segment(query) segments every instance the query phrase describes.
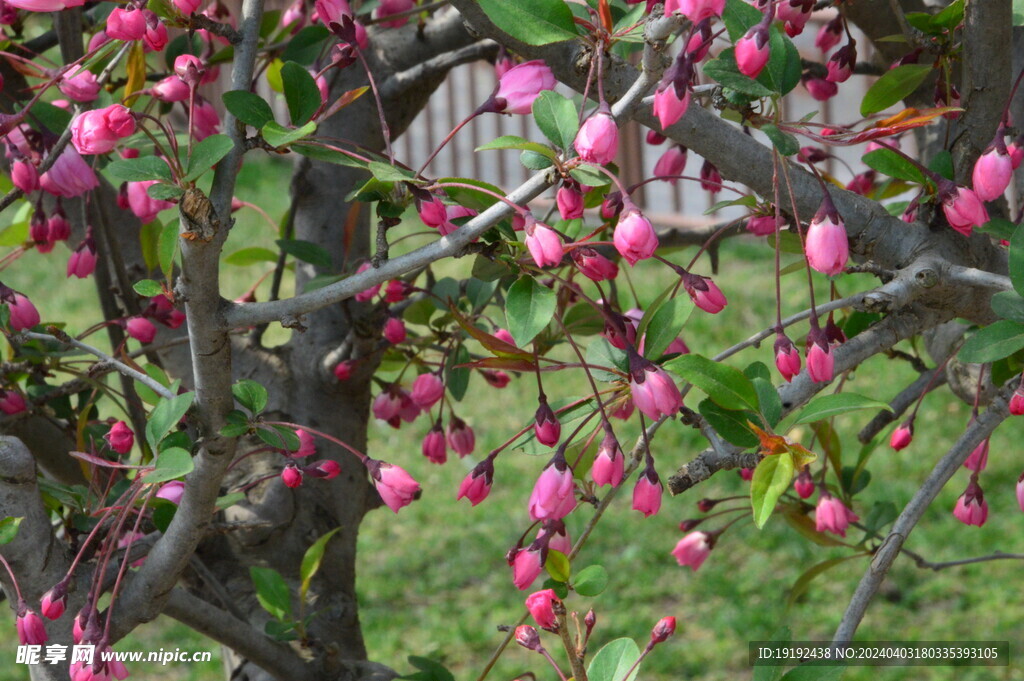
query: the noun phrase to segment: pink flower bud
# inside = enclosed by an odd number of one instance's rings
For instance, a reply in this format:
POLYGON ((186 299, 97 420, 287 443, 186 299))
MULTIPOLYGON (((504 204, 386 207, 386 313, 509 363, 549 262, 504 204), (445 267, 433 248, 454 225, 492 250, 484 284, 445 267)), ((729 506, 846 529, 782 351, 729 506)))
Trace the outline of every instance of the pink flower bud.
POLYGON ((317 17, 325 26, 329 27, 333 23, 342 24, 345 17, 352 19, 353 13, 347 0, 317 0, 315 3, 317 17))
POLYGON ((876 175, 876 171, 870 170, 857 175, 847 184, 845 188, 850 191, 867 197, 873 189, 876 175))
POLYGON ((58 83, 59 90, 67 97, 77 102, 89 102, 96 99, 100 90, 100 85, 95 74, 78 66, 74 66, 65 72, 58 83))
POLYGON ((16 331, 21 331, 35 326, 40 323, 40 315, 37 309, 34 305, 27 297, 20 293, 15 292, 13 295, 13 300, 8 301, 8 306, 10 314, 10 325, 16 331))
POLYGON ((50 589, 42 596, 40 606, 40 613, 46 618, 52 620, 56 620, 60 618, 65 611, 67 602, 67 582, 62 581, 50 589))
POLYGON ((531 520, 558 520, 564 517, 576 507, 574 473, 561 454, 557 452, 537 479, 528 503, 531 520))
POLYGON ((1024 378, 1022 378, 1022 384, 1017 387, 1009 402, 1009 412, 1013 415, 1024 415, 1024 378))
POLYGON ((444 385, 440 378, 434 373, 426 373, 418 376, 413 383, 412 387, 411 396, 413 402, 423 410, 427 410, 435 404, 443 397, 444 391, 444 385))
MULTIPOLYGON (((392 15, 406 12, 413 9, 415 5, 413 0, 381 0, 380 4, 373 12, 372 17, 378 20, 392 15)), ((403 16, 396 19, 381 22, 381 26, 389 28, 398 28, 408 23, 409 16, 403 16)))
POLYGON ((649 129, 646 134, 645 139, 646 143, 653 146, 659 145, 666 141, 667 138, 656 131, 652 129, 649 129))
POLYGON ((41 645, 47 643, 48 637, 43 620, 36 612, 26 607, 22 601, 16 621, 16 629, 19 640, 22 645, 41 645))
POLYGON ((658 621, 651 631, 651 644, 654 645, 664 642, 675 633, 676 627, 676 618, 671 616, 667 616, 658 621))
POLYGON ((571 253, 574 265, 578 268, 581 273, 592 280, 597 282, 616 278, 618 274, 618 268, 616 264, 598 253, 595 249, 587 246, 572 248, 571 253))
POLYGON ((711 314, 716 314, 722 311, 727 304, 727 299, 711 278, 687 274, 683 278, 683 286, 697 307, 711 314))
POLYGON ((552 409, 545 400, 541 402, 535 414, 534 431, 537 441, 546 446, 552 447, 556 445, 560 439, 561 427, 560 423, 552 409))
POLYGON ((71 226, 62 212, 59 210, 51 215, 47 223, 48 239, 50 242, 65 241, 70 237, 71 231, 71 226))
POLYGON ((399 390, 393 386, 382 391, 373 401, 372 408, 375 417, 381 420, 388 421, 397 416, 401 408, 401 398, 399 390))
POLYGON ((338 462, 330 459, 325 459, 303 469, 305 474, 309 474, 315 477, 329 480, 338 476, 341 471, 341 467, 338 462))
POLYGON ((190 90, 189 86, 176 75, 166 77, 155 84, 151 89, 154 96, 161 101, 170 103, 182 101, 186 101, 189 98, 190 90))
POLYGON ((605 434, 591 468, 591 474, 595 485, 600 486, 610 485, 617 488, 622 480, 624 472, 624 464, 625 458, 618 442, 610 431, 605 434))
POLYGON ((492 335, 496 338, 514 347, 517 347, 514 339, 509 331, 505 329, 501 328, 496 328, 492 335))
MULTIPOLYGON (((361 302, 366 302, 372 300, 380 290, 381 284, 377 284, 354 295, 355 300, 361 302)), ((372 266, 369 262, 362 263, 357 270, 357 274, 370 270, 372 266)))
POLYGON ((830 215, 819 211, 808 227, 805 243, 805 251, 808 263, 813 269, 830 276, 834 276, 844 271, 849 255, 849 247, 847 234, 844 224, 837 214, 830 215))
POLYGON ((769 36, 766 25, 758 24, 748 30, 746 34, 735 42, 735 59, 740 72, 750 78, 757 78, 767 63, 770 56, 769 36))
POLYGON ((813 479, 807 466, 805 466, 794 480, 794 489, 801 499, 807 499, 812 495, 815 489, 815 485, 813 479))
POLYGON ((410 291, 410 287, 405 281, 395 279, 388 282, 385 288, 384 301, 390 304, 398 303, 406 299, 410 291))
POLYGON ((618 128, 609 110, 600 110, 584 121, 575 139, 574 146, 582 160, 600 165, 605 165, 612 162, 617 154, 618 148, 618 128))
POLYGON ((713 546, 713 539, 711 535, 702 531, 695 531, 688 534, 681 539, 671 553, 676 559, 680 566, 689 566, 693 572, 698 570, 709 555, 713 546))
POLYGON ((788 36, 792 38, 802 33, 806 24, 810 18, 814 7, 814 0, 781 0, 776 6, 776 18, 784 23, 784 28, 788 36))
POLYGON ((635 405, 642 413, 652 420, 656 420, 664 416, 672 416, 676 414, 683 403, 679 390, 672 378, 664 369, 648 362, 647 365, 637 371, 631 371, 630 385, 632 398, 635 405))
POLYGON ((154 340, 156 333, 156 327, 147 319, 143 317, 133 317, 126 321, 126 330, 129 336, 143 344, 149 344, 154 340))
POLYGON ((705 160, 700 171, 700 185, 703 190, 715 195, 721 190, 723 178, 717 168, 709 161, 705 160))
POLYGON ((554 230, 541 223, 527 219, 525 241, 527 248, 538 267, 556 266, 561 262, 563 254, 563 246, 561 238, 554 230))
POLYGON ((986 208, 976 193, 964 187, 957 187, 943 194, 942 205, 944 213, 951 227, 966 236, 970 236, 974 227, 979 227, 990 221, 986 208))
POLYGON ((158 491, 155 496, 166 500, 178 506, 184 493, 184 482, 176 480, 172 480, 163 484, 158 491))
POLYGON ((83 160, 72 144, 67 146, 47 172, 42 174, 39 179, 40 188, 55 196, 68 198, 78 196, 98 186, 99 181, 91 167, 83 160))
POLYGON ((153 221, 161 211, 176 206, 173 202, 149 197, 148 188, 159 183, 154 180, 127 182, 127 197, 129 208, 139 219, 143 225, 153 221))
POLYGON ((834 376, 834 357, 823 333, 819 338, 812 340, 809 333, 807 351, 807 364, 808 374, 813 382, 827 382, 832 380, 834 376))
POLYGON ((858 516, 845 506, 840 500, 823 490, 815 512, 816 528, 817 532, 830 532, 841 537, 846 537, 846 529, 850 523, 859 520, 858 516))
POLYGON ((296 429, 295 433, 299 441, 299 448, 287 454, 293 458, 303 458, 316 454, 316 448, 314 436, 302 429, 296 429))
POLYGON ((475 435, 473 429, 462 420, 457 417, 453 417, 449 423, 446 430, 446 436, 449 447, 458 454, 461 458, 471 454, 475 447, 475 435))
POLYGON ((501 107, 498 111, 514 114, 531 114, 532 104, 542 91, 554 89, 556 81, 554 75, 548 66, 542 60, 533 60, 514 66, 501 76, 494 97, 497 106, 501 107))
POLYGON ((691 92, 688 87, 681 99, 677 94, 674 84, 669 83, 667 87, 657 90, 654 97, 653 111, 664 131, 680 120, 685 113, 689 105, 691 97, 691 92))
POLYGON ((0 390, 0 410, 8 415, 12 415, 27 411, 27 404, 24 398, 20 393, 13 391, 6 391, 0 390))
POLYGON ((557 522, 543 524, 536 538, 538 543, 546 543, 548 549, 557 551, 567 556, 571 553, 573 546, 572 542, 563 523, 557 522))
POLYGON ((958 499, 953 511, 954 516, 963 523, 968 525, 983 526, 987 519, 988 513, 988 506, 981 488, 977 482, 976 472, 972 477, 965 491, 958 499))
POLYGON ((561 602, 552 589, 547 589, 535 592, 526 598, 525 604, 530 614, 541 628, 546 630, 553 631, 557 629, 556 617, 553 608, 553 604, 561 602))
POLYGON ((707 18, 721 16, 725 6, 725 0, 665 0, 664 9, 665 15, 682 14, 695 24, 707 18))
POLYGON ((801 368, 801 360, 799 352, 788 338, 783 335, 777 339, 775 346, 775 360, 777 369, 787 382, 791 382, 793 377, 799 373, 801 368))
POLYGON ((95 246, 88 237, 72 253, 68 260, 67 269, 67 277, 75 276, 78 278, 86 278, 94 271, 97 259, 96 255, 95 246))
POLYGON ((493 482, 493 457, 487 457, 474 468, 464 479, 460 485, 456 499, 468 498, 472 506, 479 504, 488 496, 493 482))
POLYGON ((196 12, 199 7, 203 2, 203 0, 172 0, 173 4, 181 13, 187 17, 196 12))
POLYGON ((684 173, 687 160, 687 154, 685 148, 678 145, 672 145, 667 149, 657 161, 653 170, 654 176, 663 179, 673 185, 677 184, 680 175, 684 173))
POLYGON ((80 154, 103 154, 112 150, 119 140, 134 133, 136 128, 134 116, 127 108, 119 104, 114 104, 106 108, 82 112, 71 122, 72 144, 80 154))
POLYGON ((556 203, 561 217, 565 220, 577 219, 583 217, 584 211, 584 198, 582 194, 571 186, 563 185, 559 189, 556 195, 556 203))
POLYGON ((438 464, 442 464, 446 462, 447 458, 447 450, 444 433, 439 425, 435 425, 427 434, 422 441, 421 449, 423 456, 433 463, 438 464))
POLYGON ((220 120, 219 115, 214 107, 210 102, 204 100, 200 101, 198 99, 193 112, 193 134, 198 142, 218 132, 220 128, 220 120))
POLYGON ((134 434, 130 427, 123 421, 119 421, 115 423, 104 437, 111 449, 120 454, 126 454, 132 449, 134 442, 134 434))
POLYGON ((301 470, 293 464, 287 464, 281 473, 281 477, 284 484, 290 488, 296 488, 302 485, 303 479, 303 474, 301 470))
POLYGON ((618 252, 632 266, 637 262, 651 257, 657 248, 659 242, 652 225, 634 206, 626 211, 620 218, 614 231, 613 242, 618 252))
POLYGON ((173 67, 174 72, 183 83, 190 86, 195 86, 199 84, 206 72, 207 67, 204 61, 200 58, 194 55, 185 53, 178 56, 175 59, 173 67))
POLYGON ((146 19, 141 10, 133 9, 123 9, 117 6, 108 17, 105 32, 110 38, 118 40, 131 41, 142 39, 146 31, 146 19))
POLYGON ((13 185, 27 194, 40 189, 40 180, 38 172, 35 166, 29 162, 21 161, 14 161, 11 166, 11 178, 13 185))
POLYGON ((838 85, 834 82, 822 78, 812 77, 807 77, 802 81, 806 89, 813 99, 824 102, 837 95, 838 91, 838 85))
POLYGON ((964 462, 964 467, 977 473, 983 471, 987 465, 990 444, 988 437, 976 447, 964 462))
POLYGON ((842 15, 837 15, 834 19, 824 25, 820 28, 815 40, 815 45, 820 49, 822 53, 826 53, 840 43, 844 33, 842 15))
POLYGON ((540 574, 543 568, 541 557, 541 549, 532 547, 517 551, 511 563, 513 570, 513 583, 521 591, 528 589, 540 574))
POLYGON ((535 628, 529 625, 519 625, 515 631, 515 639, 518 644, 527 649, 539 652, 543 647, 540 643, 539 635, 535 628))
POLYGON ((663 488, 658 475, 652 466, 648 464, 647 468, 640 474, 634 488, 632 500, 632 508, 644 514, 645 518, 658 513, 661 506, 663 488))
POLYGON ((829 60, 827 64, 827 73, 826 80, 835 83, 842 83, 849 79, 853 72, 853 68, 856 62, 857 54, 855 41, 851 39, 848 44, 839 49, 829 60))
POLYGON ((354 362, 348 360, 341 361, 334 367, 333 372, 337 380, 342 381, 347 381, 351 376, 354 362))
POLYGON ((404 342, 407 336, 405 325, 401 319, 394 317, 389 317, 384 326, 383 334, 386 340, 393 344, 398 344, 404 342))
POLYGON ((1017 170, 1024 161, 1024 142, 1020 136, 1013 142, 1007 145, 1007 151, 1010 157, 1013 170, 1017 170))
POLYGON ((897 428, 892 434, 890 440, 890 447, 896 451, 900 451, 910 445, 913 437, 913 425, 912 421, 908 421, 897 428))
POLYGON ((766 236, 774 234, 776 230, 776 219, 774 215, 754 215, 749 218, 746 224, 747 231, 756 236, 766 236))
POLYGON ((428 201, 420 201, 418 211, 421 220, 428 226, 436 229, 447 220, 447 210, 445 204, 439 199, 435 197, 428 201))
POLYGON ((973 170, 973 186, 975 194, 983 201, 992 201, 1003 195, 1009 185, 1013 171, 1012 162, 1009 154, 992 145, 977 160, 973 170))
POLYGON ((385 504, 394 512, 398 513, 401 508, 408 505, 419 496, 421 489, 419 484, 401 467, 391 464, 370 459, 367 463, 367 467, 377 490, 385 504))
POLYGON ((150 10, 142 10, 143 14, 146 19, 146 30, 142 38, 145 52, 161 52, 167 46, 169 39, 167 28, 157 17, 155 13, 150 10))

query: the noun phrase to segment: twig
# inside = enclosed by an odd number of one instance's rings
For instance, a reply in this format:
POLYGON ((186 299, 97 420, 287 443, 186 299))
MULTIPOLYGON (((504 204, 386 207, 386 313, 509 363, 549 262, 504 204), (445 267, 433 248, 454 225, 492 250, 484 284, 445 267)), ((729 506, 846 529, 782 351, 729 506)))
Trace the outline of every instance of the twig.
POLYGON ((857 438, 861 443, 867 443, 886 427, 902 416, 905 411, 916 402, 925 390, 933 390, 946 383, 945 371, 936 379, 935 375, 938 369, 931 369, 921 374, 917 379, 898 394, 890 403, 892 411, 882 410, 858 433, 857 438))
POLYGON ((938 571, 946 568, 991 561, 996 560, 1024 560, 1024 554, 1010 554, 997 551, 990 555, 949 561, 941 562, 930 562, 919 556, 915 556, 915 561, 918 567, 938 571))

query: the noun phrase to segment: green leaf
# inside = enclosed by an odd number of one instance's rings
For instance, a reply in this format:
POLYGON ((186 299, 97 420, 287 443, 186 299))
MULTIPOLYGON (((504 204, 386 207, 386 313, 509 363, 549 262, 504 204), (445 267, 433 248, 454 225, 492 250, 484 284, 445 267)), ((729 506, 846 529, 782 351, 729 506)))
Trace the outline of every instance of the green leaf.
POLYGON ((257 436, 264 442, 272 447, 284 450, 290 452, 294 452, 299 450, 301 443, 293 428, 276 425, 270 426, 264 425, 256 429, 257 436))
POLYGON ((302 66, 294 62, 288 61, 283 66, 281 72, 285 98, 289 111, 291 121, 294 126, 301 126, 307 123, 321 106, 322 102, 321 94, 313 76, 302 66))
POLYGON ((689 296, 676 296, 660 305, 648 324, 644 338, 644 353, 648 358, 657 359, 680 334, 695 306, 689 296))
POLYGON ((184 191, 181 186, 163 183, 158 183, 147 186, 147 194, 154 199, 168 201, 176 200, 183 195, 184 191))
POLYGON ((790 156, 795 154, 801 149, 798 140, 792 135, 781 130, 773 124, 769 123, 762 126, 761 129, 769 138, 777 150, 784 156, 790 156))
POLYGON ((742 37, 751 28, 763 19, 763 13, 743 0, 727 0, 722 16, 727 29, 730 41, 735 42, 742 37))
POLYGON ((793 425, 797 425, 826 419, 852 411, 867 409, 879 409, 893 411, 887 403, 853 393, 840 393, 821 396, 812 400, 799 412, 793 425))
POLYGON ((862 157, 862 161, 869 167, 891 177, 921 184, 925 182, 924 176, 920 170, 909 161, 890 149, 881 148, 866 154, 862 157))
POLYGON ((839 681, 845 671, 845 667, 839 666, 821 666, 810 663, 793 668, 780 679, 780 681, 839 681))
POLYGON ((163 292, 161 285, 156 281, 148 279, 144 279, 133 284, 133 290, 141 296, 150 297, 161 295, 163 292))
POLYGON ((755 377, 751 379, 757 393, 761 408, 761 412, 769 426, 775 426, 781 418, 782 414, 782 403, 777 390, 769 380, 759 377, 755 377))
POLYGON ((618 369, 624 373, 628 373, 628 361, 625 352, 614 347, 604 338, 599 338, 591 342, 587 349, 586 362, 590 368, 592 376, 597 380, 605 382, 612 382, 623 379, 621 375, 595 367, 605 367, 618 369))
POLYGON ((720 53, 716 58, 705 63, 704 68, 705 75, 716 80, 720 84, 756 98, 771 96, 775 92, 758 81, 748 77, 740 72, 736 63, 734 53, 734 48, 728 48, 720 53))
POLYGON ((1024 224, 1018 226, 1011 240, 1009 252, 1009 273, 1012 284, 1017 293, 1024 296, 1024 224))
POLYGON ((273 263, 277 261, 279 255, 269 249, 260 247, 247 247, 234 252, 225 257, 224 263, 235 266, 246 266, 263 263, 273 263))
POLYGON ((296 62, 303 65, 312 65, 323 49, 323 43, 331 34, 327 27, 319 25, 305 27, 292 37, 287 39, 287 44, 281 56, 282 60, 296 62))
POLYGON ((174 219, 164 226, 160 233, 157 245, 157 255, 160 268, 164 275, 169 280, 173 274, 174 260, 176 256, 179 245, 178 226, 178 219, 174 219))
POLYGON ((330 254, 322 247, 317 244, 308 241, 293 239, 289 240, 283 239, 275 241, 279 248, 286 253, 300 260, 314 265, 319 267, 332 268, 332 262, 330 254))
POLYGON ((931 17, 931 25, 937 29, 953 30, 963 21, 965 12, 965 0, 955 0, 940 12, 931 17))
MULTIPOLYGON (((784 667, 781 662, 777 664, 759 664, 753 669, 752 681, 777 681, 784 671, 784 667)), ((788 643, 792 637, 791 630, 787 627, 783 626, 776 630, 769 641, 777 643, 788 643)))
POLYGON ((253 380, 243 379, 232 385, 232 393, 237 401, 254 415, 261 413, 265 410, 268 402, 268 393, 265 387, 253 380))
POLYGON ((556 92, 548 90, 541 92, 533 104, 532 108, 533 116, 541 132, 555 145, 564 150, 571 149, 578 131, 578 113, 575 106, 571 100, 556 92))
POLYGON ((570 171, 570 176, 582 184, 591 187, 602 187, 610 184, 611 181, 609 177, 600 171, 600 166, 587 163, 583 163, 570 171))
POLYGON ((266 142, 270 145, 276 148, 286 147, 290 144, 310 135, 315 132, 317 125, 313 122, 309 122, 299 128, 293 129, 289 129, 273 121, 269 121, 262 126, 261 133, 266 142))
POLYGON ((714 402, 727 409, 741 409, 750 408, 756 411, 760 410, 757 393, 749 378, 737 369, 709 359, 698 354, 686 354, 673 359, 665 364, 665 369, 674 372, 707 394, 714 402))
POLYGON ((0 520, 0 545, 5 545, 10 543, 17 535, 20 525, 24 518, 22 517, 12 517, 8 516, 0 520))
POLYGON ((460 345, 456 351, 450 355, 445 367, 445 385, 450 395, 457 401, 461 401, 466 393, 471 374, 470 369, 458 366, 470 362, 471 358, 468 350, 464 345, 460 345))
POLYGON ((338 527, 324 534, 305 551, 300 568, 300 578, 301 582, 300 591, 300 600, 305 601, 310 584, 313 577, 319 569, 326 549, 327 544, 334 534, 338 532, 342 527, 338 527))
POLYGON ((282 576, 275 569, 253 566, 250 569, 250 576, 256 591, 258 601, 265 610, 279 621, 287 619, 291 612, 291 600, 287 584, 282 576))
POLYGON ((237 119, 259 130, 269 122, 274 121, 274 114, 269 104, 261 97, 251 92, 239 90, 234 90, 223 93, 222 98, 227 110, 237 119))
POLYGON ((535 142, 531 142, 521 137, 510 135, 504 135, 476 148, 475 151, 511 149, 528 150, 550 159, 556 159, 557 155, 551 148, 535 142))
POLYGON ((994 295, 991 301, 991 305, 994 312, 1003 319, 1014 321, 1020 323, 1024 323, 1024 298, 1012 291, 1004 291, 994 295))
POLYGON ((770 31, 770 58, 765 70, 758 76, 758 81, 770 87, 776 92, 782 95, 788 94, 799 84, 802 73, 802 64, 798 49, 789 37, 783 32, 778 24, 774 24, 770 31))
POLYGON ((798 598, 805 593, 814 579, 820 575, 850 559, 857 558, 861 558, 862 554, 857 553, 827 560, 818 563, 803 572, 795 581, 788 591, 786 602, 788 608, 795 604, 798 598))
POLYGON ((548 156, 542 155, 530 150, 524 150, 520 155, 520 163, 526 168, 532 170, 542 170, 553 166, 553 161, 548 156))
POLYGON ((756 422, 757 417, 754 413, 747 410, 730 410, 722 408, 707 398, 699 404, 698 409, 700 413, 715 430, 721 436, 730 443, 740 447, 748 448, 757 446, 760 441, 758 437, 749 427, 748 422, 756 422))
POLYGON ((146 473, 143 479, 145 483, 159 483, 183 477, 193 470, 194 462, 189 452, 179 447, 173 447, 163 451, 157 456, 154 469, 146 473))
POLYGON ((568 582, 571 575, 571 566, 568 557, 559 551, 553 549, 548 551, 547 558, 545 562, 545 568, 551 578, 558 582, 568 582))
POLYGON ((771 516, 780 497, 788 488, 793 479, 794 467, 793 455, 788 451, 781 454, 768 456, 762 459, 755 469, 751 483, 751 499, 753 510, 753 521, 760 530, 771 516))
POLYGON ((860 112, 862 116, 868 116, 881 111, 897 103, 912 93, 934 69, 932 64, 905 64, 889 70, 873 83, 865 94, 861 104, 860 112))
POLYGON ((639 667, 626 676, 627 671, 631 669, 640 657, 640 650, 634 640, 627 638, 620 638, 612 641, 601 648, 592 660, 587 670, 588 681, 634 681, 639 670, 639 667))
POLYGON ((367 168, 367 163, 356 159, 351 156, 340 151, 309 143, 296 143, 291 146, 290 150, 312 159, 335 164, 358 168, 367 168))
POLYGON ((977 331, 966 341, 958 354, 958 358, 963 362, 974 363, 984 363, 993 362, 1013 354, 1024 347, 1024 324, 1008 320, 1000 320, 977 331))
POLYGON ((506 300, 506 316, 508 329, 519 347, 524 348, 549 324, 555 311, 557 302, 555 292, 551 289, 543 286, 532 277, 524 275, 509 288, 506 300))
POLYGON ((153 156, 146 156, 137 158, 116 160, 109 163, 106 167, 106 171, 113 179, 121 181, 150 181, 154 180, 172 182, 172 174, 167 162, 160 158, 153 156))
POLYGON ((412 181, 414 177, 413 173, 389 164, 377 161, 370 161, 368 165, 368 169, 375 178, 383 182, 397 182, 412 181))
POLYGON ((441 663, 430 659, 416 656, 409 656, 407 659, 409 663, 416 667, 419 671, 398 678, 413 681, 455 681, 454 677, 450 671, 441 663))
POLYGON ((931 160, 928 164, 928 168, 946 179, 952 181, 954 174, 952 156, 948 150, 943 149, 935 153, 931 160))
POLYGON ((573 39, 577 37, 573 14, 563 0, 517 0, 513 3, 506 0, 478 0, 480 7, 497 27, 511 36, 527 44, 537 46, 573 39))
POLYGON ((149 416, 146 427, 146 439, 152 449, 156 451, 160 442, 171 429, 175 427, 191 406, 195 396, 193 392, 189 392, 170 399, 163 398, 153 410, 149 416))
POLYGON ((580 571, 573 582, 573 587, 576 592, 583 596, 590 597, 597 596, 605 590, 609 581, 609 577, 606 569, 600 565, 591 565, 580 571))
POLYGON ((229 136, 222 134, 215 134, 207 137, 194 146, 188 162, 188 169, 184 181, 188 182, 193 181, 211 169, 229 153, 235 144, 229 136))
POLYGON ((1017 226, 1017 225, 1007 219, 1001 218, 991 218, 988 222, 976 229, 981 232, 992 235, 998 239, 1011 241, 1017 226))

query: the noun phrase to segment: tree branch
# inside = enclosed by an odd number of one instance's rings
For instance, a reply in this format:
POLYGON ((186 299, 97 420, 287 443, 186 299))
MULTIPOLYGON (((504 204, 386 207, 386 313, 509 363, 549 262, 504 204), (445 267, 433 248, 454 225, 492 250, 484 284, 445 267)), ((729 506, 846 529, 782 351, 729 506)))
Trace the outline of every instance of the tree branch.
POLYGON ((383 100, 393 99, 398 97, 412 87, 419 87, 423 80, 443 75, 456 66, 492 57, 497 53, 499 45, 492 40, 485 40, 439 55, 405 70, 391 75, 380 86, 380 93, 383 100))
POLYGON ((971 423, 950 449, 939 461, 923 484, 900 514, 886 538, 878 549, 854 593, 833 638, 833 643, 851 642, 867 608, 907 538, 941 489, 960 468, 977 445, 990 435, 1000 423, 1009 416, 1008 401, 1011 388, 1005 387, 988 409, 971 423))

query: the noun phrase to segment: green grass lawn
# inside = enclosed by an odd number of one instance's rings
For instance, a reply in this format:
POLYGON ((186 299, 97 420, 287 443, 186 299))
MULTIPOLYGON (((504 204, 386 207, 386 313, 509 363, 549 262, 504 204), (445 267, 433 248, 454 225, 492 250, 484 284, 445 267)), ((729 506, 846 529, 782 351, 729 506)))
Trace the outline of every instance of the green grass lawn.
MULTIPOLYGON (((511 450, 498 457, 494 490, 476 509, 454 499, 459 482, 476 461, 528 421, 536 407, 535 381, 525 376, 497 394, 475 375, 468 396, 457 410, 477 430, 477 455, 438 467, 419 455, 425 421, 396 431, 382 424, 371 424, 371 455, 405 466, 423 485, 423 497, 396 516, 385 509, 370 514, 363 525, 358 570, 362 622, 371 656, 407 674, 409 654, 443 661, 460 681, 474 679, 503 635, 496 628, 519 620, 525 595, 514 588, 503 555, 529 523, 525 502, 546 458, 511 450)), ((813 564, 850 552, 809 543, 776 516, 760 532, 745 520, 728 531, 698 573, 679 567, 669 553, 681 535, 678 522, 698 516, 696 500, 748 494, 748 484, 727 470, 678 498, 666 498, 660 514, 646 520, 628 507, 632 481, 607 512, 573 567, 602 564, 611 576, 608 590, 593 599, 571 596, 566 605, 582 613, 592 607, 598 619, 590 650, 623 635, 645 643, 652 625, 663 615, 677 616, 677 636, 656 650, 644 667, 641 679, 714 681, 750 678, 747 642, 769 638, 781 625, 790 626, 797 640, 829 639, 866 564, 866 559, 849 560, 815 580, 803 596, 787 606, 787 594, 797 577, 813 564)), ((1009 640, 1014 647, 1024 636, 1014 584, 1021 567, 1017 561, 994 561, 930 573, 900 558, 857 634, 863 640, 1009 640)), ((933 561, 1024 550, 1014 486, 1020 467, 1020 423, 1007 423, 993 437, 989 467, 981 477, 991 514, 984 528, 964 527, 950 512, 968 477, 962 473, 942 492, 906 545, 933 561)), ((695 312, 683 335, 692 350, 709 356, 773 322, 774 289, 769 248, 762 242, 735 240, 722 246, 722 269, 716 280, 731 302, 719 316, 695 312)), ((870 462, 871 482, 858 497, 858 512, 885 500, 901 509, 967 421, 969 408, 941 392, 924 400, 912 445, 898 454, 881 446, 870 462)), ((84 329, 91 283, 63 279, 63 252, 45 260, 35 252, 3 274, 3 282, 20 289, 52 291, 37 303, 47 319, 65 315, 84 329)), ((177 647, 218 652, 213 663, 132 669, 137 678, 206 680, 220 677, 218 646, 163 618, 118 645, 121 650, 177 647)), ((941 667, 893 669, 853 668, 843 677, 852 681, 1024 679, 1021 668, 955 669, 941 667)), ((845 389, 884 400, 892 397, 916 375, 904 362, 877 357, 851 375, 845 389)), ((247 164, 238 188, 242 199, 270 199, 269 214, 276 219, 285 209, 284 163, 247 164)), ((660 431, 652 447, 663 478, 700 452, 705 442, 692 430, 672 422, 660 431)), ((556 678, 537 656, 513 645, 499 661, 489 679, 507 681, 529 670, 540 679, 556 678)), ((227 250, 273 243, 274 230, 251 211, 243 209, 227 250)), ((627 271, 646 305, 668 281, 661 268, 643 264, 627 271)), ((853 435, 873 414, 864 411, 838 419, 846 463, 855 462, 859 448, 853 435)), ((586 387, 580 377, 551 376, 546 387, 553 402, 579 396, 586 387)), ((262 266, 228 270, 225 296, 238 296, 263 273, 262 266)), ((807 302, 802 273, 785 277, 785 314, 799 311, 807 302)), ((741 368, 755 359, 771 363, 771 343, 747 351, 730 363, 741 368)), ((583 507, 567 520, 575 537, 591 513, 583 507)), ((24 668, 0 664, 0 681, 25 678, 24 668)), ((12 660, 14 656, 13 617, 0 619, 12 660)), ((469 260, 443 264, 441 274, 464 275, 469 260)), ((844 294, 869 280, 844 277, 838 282, 844 294)), ((624 426, 619 439, 631 443, 637 428, 624 426)), ((806 428, 790 435, 810 446, 811 434, 806 428)), ((741 499, 718 507, 746 507, 750 503, 741 499)), ((671 257, 685 265, 691 250, 671 257)), ((853 531, 848 538, 858 542, 864 533, 853 531)), ((790 335, 802 337, 805 325, 790 335)), ((696 392, 686 402, 696 406, 696 392)))

